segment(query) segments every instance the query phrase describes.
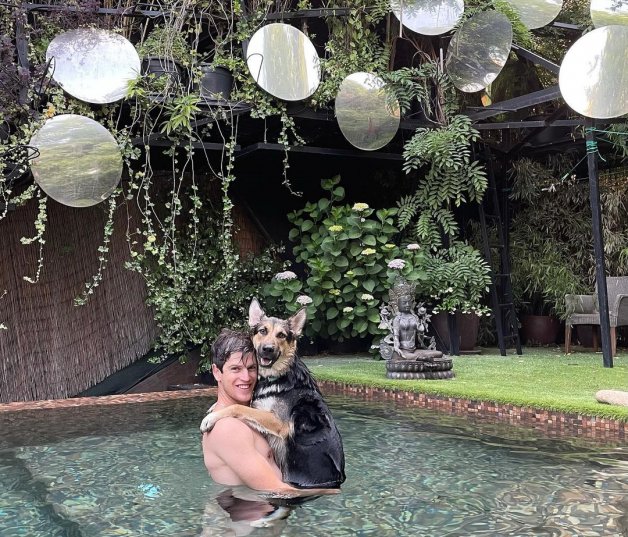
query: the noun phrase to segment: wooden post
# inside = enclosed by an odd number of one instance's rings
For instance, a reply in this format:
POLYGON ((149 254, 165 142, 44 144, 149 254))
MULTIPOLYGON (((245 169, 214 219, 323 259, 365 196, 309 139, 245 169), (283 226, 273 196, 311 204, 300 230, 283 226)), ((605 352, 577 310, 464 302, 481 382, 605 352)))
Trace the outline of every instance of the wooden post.
POLYGON ((613 360, 610 333, 610 327, 605 263, 599 188, 598 176, 597 145, 594 134, 595 120, 587 118, 585 122, 585 135, 589 178, 590 200, 592 215, 592 226, 595 256, 596 276, 600 321, 601 338, 604 367, 613 367, 613 360))

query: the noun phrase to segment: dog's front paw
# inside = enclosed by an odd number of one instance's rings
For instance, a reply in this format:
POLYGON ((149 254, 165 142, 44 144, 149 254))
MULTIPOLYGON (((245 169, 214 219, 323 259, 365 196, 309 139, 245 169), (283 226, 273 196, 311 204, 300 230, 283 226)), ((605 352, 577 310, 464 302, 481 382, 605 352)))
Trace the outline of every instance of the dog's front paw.
POLYGON ((210 432, 219 418, 215 414, 210 412, 206 415, 201 424, 200 429, 201 432, 204 433, 210 432))

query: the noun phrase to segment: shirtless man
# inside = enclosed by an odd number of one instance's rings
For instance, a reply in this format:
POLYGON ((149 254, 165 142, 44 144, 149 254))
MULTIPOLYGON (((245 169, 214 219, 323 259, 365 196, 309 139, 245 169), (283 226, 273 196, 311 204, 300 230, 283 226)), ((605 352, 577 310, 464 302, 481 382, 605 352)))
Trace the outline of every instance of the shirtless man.
MULTIPOLYGON (((244 485, 254 490, 271 492, 291 497, 338 493, 340 489, 297 489, 283 482, 281 472, 275 462, 271 448, 263 436, 238 419, 229 417, 219 420, 210 432, 203 434, 202 444, 205 464, 213 480, 220 484, 233 486, 244 485)), ((252 342, 249 336, 243 333, 225 329, 218 336, 212 347, 212 372, 218 384, 218 398, 211 410, 218 410, 234 404, 250 405, 257 378, 257 363, 252 342)))

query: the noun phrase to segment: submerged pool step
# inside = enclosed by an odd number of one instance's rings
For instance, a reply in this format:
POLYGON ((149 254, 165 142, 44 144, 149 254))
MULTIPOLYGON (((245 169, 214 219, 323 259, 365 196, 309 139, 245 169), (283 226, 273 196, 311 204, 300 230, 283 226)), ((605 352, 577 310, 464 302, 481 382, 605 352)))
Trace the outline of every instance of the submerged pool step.
POLYGON ((47 491, 43 483, 34 479, 23 460, 15 456, 15 451, 0 451, 0 536, 5 537, 83 537, 77 525, 58 516, 53 506, 46 501, 47 491))

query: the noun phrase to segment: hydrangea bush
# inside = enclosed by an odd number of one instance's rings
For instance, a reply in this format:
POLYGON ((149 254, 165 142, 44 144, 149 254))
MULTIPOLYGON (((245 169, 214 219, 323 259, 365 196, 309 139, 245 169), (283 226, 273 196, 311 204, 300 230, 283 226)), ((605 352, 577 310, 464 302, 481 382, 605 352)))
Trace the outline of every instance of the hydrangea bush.
POLYGON ((303 209, 290 214, 288 218, 294 226, 289 236, 295 243, 294 252, 296 261, 305 265, 306 280, 302 283, 293 272, 277 273, 264 290, 271 304, 279 311, 284 308, 291 313, 306 305, 309 320, 304 330, 307 337, 319 336, 328 340, 343 341, 349 338, 379 335, 379 309, 395 276, 400 273, 411 280, 425 279, 424 272, 408 259, 402 258, 403 252, 395 243, 400 232, 394 223, 396 209, 373 210, 366 203, 342 204, 345 195, 344 188, 339 185, 340 177, 322 180, 322 187, 330 196, 315 203, 307 203, 303 209))

